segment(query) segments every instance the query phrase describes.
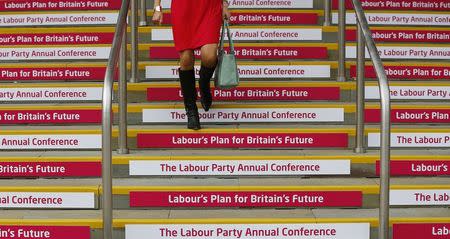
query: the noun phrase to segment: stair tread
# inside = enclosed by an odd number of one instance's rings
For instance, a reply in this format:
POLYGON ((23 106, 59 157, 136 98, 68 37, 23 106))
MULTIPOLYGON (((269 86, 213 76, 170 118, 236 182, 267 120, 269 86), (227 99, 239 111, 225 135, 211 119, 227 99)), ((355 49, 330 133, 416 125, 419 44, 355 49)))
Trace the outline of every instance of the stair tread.
MULTIPOLYGON (((217 108, 228 108, 232 107, 247 108, 258 108, 262 106, 268 106, 276 108, 300 107, 307 108, 346 107, 344 108, 355 110, 356 104, 352 102, 322 101, 316 102, 294 101, 287 102, 273 101, 266 101, 268 102, 258 101, 251 102, 245 101, 236 101, 226 102, 220 101, 213 105, 217 108)), ((10 104, 6 104, 0 105, 1 110, 30 109, 53 110, 85 109, 101 109, 101 103, 26 103, 22 104, 14 103, 10 104)), ((450 108, 449 102, 441 101, 434 102, 392 102, 392 109, 400 109, 404 108, 413 109, 417 108, 422 109, 424 108, 429 109, 445 109, 450 108)), ((152 102, 128 103, 128 112, 135 112, 147 108, 162 108, 160 109, 169 108, 171 109, 176 108, 185 108, 181 100, 176 102, 152 102)), ((366 109, 375 108, 381 108, 380 103, 376 102, 366 102, 366 109)), ((115 102, 112 107, 118 107, 115 102)))
MULTIPOLYGON (((131 190, 135 187, 164 187, 168 188, 180 186, 201 187, 253 187, 257 188, 261 186, 268 187, 304 187, 313 186, 320 187, 322 186, 331 188, 336 187, 354 186, 364 188, 377 186, 379 180, 374 178, 295 178, 291 177, 279 178, 267 178, 231 178, 227 179, 217 178, 203 178, 199 179, 195 178, 113 178, 113 183, 114 187, 124 192, 131 190)), ((9 188, 21 189, 19 188, 31 189, 34 191, 39 191, 44 187, 70 190, 71 187, 85 188, 90 191, 96 187, 101 187, 101 179, 96 178, 94 179, 26 179, 0 180, 0 188, 6 189, 9 188)), ((396 187, 403 188, 415 187, 419 188, 423 187, 440 188, 450 188, 450 178, 442 177, 429 177, 425 178, 411 177, 406 178, 391 178, 391 185, 396 187)))
MULTIPOLYGON (((207 210, 114 210, 113 213, 116 227, 123 227, 124 223, 129 224, 133 224, 136 219, 150 219, 157 220, 170 219, 174 220, 179 219, 204 219, 203 223, 215 221, 225 221, 225 219, 248 219, 249 222, 267 219, 291 219, 301 221, 305 219, 311 219, 311 223, 316 221, 313 219, 331 219, 337 222, 347 219, 352 219, 356 222, 376 222, 378 217, 378 209, 291 209, 287 210, 267 209, 229 209, 225 210, 215 209, 209 209, 207 210)), ((79 224, 96 225, 101 228, 100 222, 102 215, 102 210, 9 210, 8 213, 2 213, 0 220, 6 223, 19 219, 23 223, 31 220, 36 221, 58 220, 71 219, 66 221, 66 225, 79 224)), ((416 208, 412 209, 390 208, 391 217, 391 221, 396 222, 402 222, 419 221, 425 218, 429 221, 434 221, 449 220, 450 209, 440 208, 416 208)), ((232 221, 227 222, 232 224, 232 221)))

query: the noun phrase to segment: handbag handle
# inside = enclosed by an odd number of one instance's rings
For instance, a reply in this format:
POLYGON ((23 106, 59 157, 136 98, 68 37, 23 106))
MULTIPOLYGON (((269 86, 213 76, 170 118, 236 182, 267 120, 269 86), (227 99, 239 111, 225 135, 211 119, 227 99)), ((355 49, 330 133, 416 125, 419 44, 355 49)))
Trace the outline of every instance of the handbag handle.
POLYGON ((230 54, 235 54, 234 43, 232 39, 230 31, 229 26, 228 20, 224 20, 223 23, 221 36, 220 45, 220 51, 224 52, 223 51, 225 38, 225 31, 227 32, 228 40, 229 40, 230 50, 230 54))

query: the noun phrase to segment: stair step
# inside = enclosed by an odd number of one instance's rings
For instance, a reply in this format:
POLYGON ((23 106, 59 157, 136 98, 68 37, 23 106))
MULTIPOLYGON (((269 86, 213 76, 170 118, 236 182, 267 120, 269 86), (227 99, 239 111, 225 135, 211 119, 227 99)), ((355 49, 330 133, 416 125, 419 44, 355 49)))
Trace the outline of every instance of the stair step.
MULTIPOLYGON (((372 208, 379 206, 378 197, 379 187, 376 179, 352 178, 336 178, 331 181, 327 178, 306 179, 298 178, 255 178, 221 179, 217 178, 199 179, 154 178, 152 179, 113 179, 113 186, 114 205, 116 209, 150 207, 156 208, 173 207, 274 207, 278 208, 307 207, 331 207, 372 208)), ((51 179, 27 180, 17 179, 13 180, 0 180, 0 187, 2 203, 1 208, 94 208, 97 200, 96 195, 101 193, 101 179, 51 179)), ((443 178, 393 178, 391 186, 391 206, 445 206, 450 204, 450 192, 449 179, 443 178)))
MULTIPOLYGON (((302 150, 265 151, 257 150, 246 150, 245 154, 241 151, 217 150, 204 150, 200 153, 194 150, 176 151, 163 151, 159 150, 145 151, 133 151, 128 155, 113 155, 114 177, 145 176, 152 176, 167 177, 171 176, 186 177, 212 176, 229 177, 242 176, 259 177, 263 176, 280 177, 289 175, 293 176, 348 175, 354 177, 361 176, 375 177, 380 156, 378 151, 370 150, 365 154, 356 154, 349 150, 324 150, 320 151, 302 150), (240 165, 245 166, 273 164, 282 165, 319 165, 319 169, 315 166, 311 169, 279 171, 269 170, 264 172, 252 170, 245 172, 222 172, 214 170, 202 171, 196 168, 192 171, 187 172, 162 170, 161 164, 178 168, 191 165, 207 165, 211 170, 213 165, 240 165)), ((49 151, 45 152, 35 151, 26 152, 20 151, 1 152, 0 162, 3 170, 0 176, 9 178, 18 177, 101 177, 101 157, 99 151, 87 151, 67 152, 49 151), (61 169, 60 171, 42 173, 35 170, 38 165, 43 168, 51 167, 61 169), (26 167, 25 171, 13 173, 14 169, 20 166, 26 167)), ((450 157, 446 151, 436 150, 411 150, 405 151, 392 149, 391 154, 391 176, 450 176, 450 157)))
MULTIPOLYGON (((340 122, 348 124, 353 124, 355 116, 356 106, 352 103, 331 102, 325 103, 298 102, 289 104, 272 102, 268 103, 215 103, 214 108, 207 112, 200 109, 200 118, 203 123, 284 123, 293 122, 297 123, 304 122, 308 123, 329 122, 340 122)), ((18 104, 0 105, 0 113, 4 115, 0 119, 0 124, 96 124, 101 123, 102 112, 100 104, 18 104)), ((392 123, 450 123, 450 105, 440 102, 438 103, 416 103, 412 105, 408 103, 396 103, 392 105, 392 123)), ((186 123, 184 104, 177 103, 128 104, 129 124, 156 123, 186 123)), ((380 103, 367 103, 365 113, 366 123, 379 123, 381 118, 380 103)), ((113 110, 116 114, 119 108, 114 104, 113 110)))
MULTIPOLYGON (((246 149, 257 148, 262 149, 297 148, 337 148, 344 149, 352 145, 355 127, 326 125, 313 125, 291 124, 266 126, 239 124, 241 125, 218 125, 195 132, 191 130, 185 129, 185 125, 175 126, 156 125, 152 126, 130 126, 128 132, 130 148, 158 148, 185 149, 186 147, 199 149, 204 148, 237 148, 246 149)), ((9 126, 0 128, 2 132, 1 141, 3 150, 59 149, 100 149, 101 135, 99 126, 9 126)), ((413 148, 417 147, 434 148, 446 148, 450 145, 449 127, 445 126, 397 126, 392 129, 391 144, 392 148, 413 148)), ((379 147, 380 130, 376 127, 367 127, 366 132, 369 148, 379 147)), ((117 137, 117 130, 113 129, 113 136, 117 137)))
MULTIPOLYGON (((61 63, 52 62, 50 63, 16 63, 0 64, 0 69, 7 69, 0 76, 0 81, 36 81, 40 80, 51 81, 71 80, 82 81, 99 81, 104 79, 105 63, 91 62, 83 62, 61 63), (19 75, 19 68, 27 72, 30 77, 27 77, 19 75), (60 70, 64 72, 62 78, 54 72, 60 70), (37 70, 36 77, 31 74, 33 70, 37 70)), ((247 81, 247 78, 252 79, 284 81, 294 79, 300 79, 304 78, 303 76, 287 75, 285 71, 292 68, 299 69, 299 66, 312 66, 329 67, 333 76, 337 67, 337 61, 288 61, 252 62, 244 61, 240 63, 243 82, 247 81), (279 69, 280 76, 264 73, 264 69, 274 71, 271 73, 277 73, 273 70, 279 69)), ((411 80, 409 79, 436 80, 445 80, 450 79, 450 73, 449 64, 445 62, 430 62, 402 61, 390 62, 385 62, 388 77, 391 79, 411 80)), ((141 73, 147 69, 148 78, 155 80, 178 79, 177 75, 178 63, 173 61, 156 62, 152 61, 140 61, 139 66, 141 73)), ((349 77, 355 77, 355 62, 347 61, 347 68, 352 68, 349 77)), ((368 69, 367 77, 374 79, 375 76, 370 63, 367 63, 368 69)), ((327 69, 326 73, 330 70, 327 69)))
MULTIPOLYGON (((240 209, 238 210, 170 210, 145 211, 129 210, 115 210, 113 215, 114 219, 113 224, 115 229, 114 236, 121 239, 125 239, 125 227, 128 239, 135 233, 142 235, 143 231, 155 238, 165 238, 159 231, 165 229, 172 232, 190 231, 211 230, 216 234, 219 228, 224 229, 231 227, 245 232, 247 230, 278 229, 280 232, 286 230, 297 232, 303 227, 302 231, 327 228, 335 230, 335 238, 347 238, 350 233, 354 239, 377 238, 378 210, 372 209, 348 209, 344 210, 328 209, 321 209, 307 210, 303 209, 291 210, 259 209, 240 209), (360 236, 361 231, 365 232, 360 236)), ((100 239, 102 227, 101 216, 102 211, 82 211, 78 210, 68 211, 55 210, 51 211, 41 211, 13 211, 6 218, 4 214, 2 220, 8 225, 38 225, 48 229, 49 226, 57 226, 54 230, 60 229, 59 226, 68 226, 89 227, 91 231, 91 238, 100 239)), ((408 230, 425 230, 430 233, 423 238, 431 238, 431 227, 442 228, 449 225, 448 209, 430 208, 428 209, 414 209, 414 213, 409 209, 391 209, 391 217, 390 225, 396 228, 406 226, 408 230)), ((286 236, 286 238, 298 238, 293 236, 286 236)), ((393 233, 404 233, 404 229, 398 232, 393 233)), ((79 237, 85 239, 88 237, 79 237)))
MULTIPOLYGON (((301 96, 291 97, 278 97, 277 102, 294 100, 299 101, 334 100, 351 101, 351 94, 355 89, 355 82, 318 81, 304 81, 300 82, 286 81, 265 81, 255 82, 243 81, 236 89, 229 91, 226 90, 214 91, 215 100, 226 101, 234 100, 239 101, 269 101, 273 99, 264 95, 256 94, 262 91, 272 95, 283 90, 294 90, 301 96), (228 92, 233 92, 230 98, 228 92), (234 90, 239 91, 239 93, 234 93, 234 90)), ((0 101, 13 103, 20 102, 88 102, 101 100, 102 89, 103 85, 99 83, 90 83, 74 82, 58 83, 24 83, 4 84, 2 89, 0 89, 0 101)), ((414 100, 450 100, 450 82, 426 81, 393 81, 390 83, 391 97, 394 101, 401 100, 407 102, 414 100)), ((180 94, 179 83, 173 82, 144 82, 140 83, 129 83, 128 86, 129 95, 128 93, 129 102, 144 102, 173 101, 181 99, 180 94)), ((378 84, 373 81, 366 83, 366 100, 375 100, 379 99, 379 95, 378 84)), ((116 94, 113 98, 117 99, 116 94)))

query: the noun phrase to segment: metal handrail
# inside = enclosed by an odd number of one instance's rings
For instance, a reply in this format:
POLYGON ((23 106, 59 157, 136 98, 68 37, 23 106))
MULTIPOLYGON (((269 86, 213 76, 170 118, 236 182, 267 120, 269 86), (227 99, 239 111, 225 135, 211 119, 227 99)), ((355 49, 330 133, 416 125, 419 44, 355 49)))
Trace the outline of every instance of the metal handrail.
POLYGON ((338 62, 337 81, 340 82, 345 82, 346 80, 346 65, 345 67, 346 59, 346 43, 345 38, 346 32, 345 34, 346 26, 346 11, 345 0, 339 0, 338 12, 338 62))
POLYGON ((103 93, 102 127, 102 180, 103 210, 103 239, 112 239, 113 232, 112 221, 113 220, 112 209, 112 101, 113 87, 115 72, 121 48, 122 38, 126 32, 127 22, 126 24, 130 0, 122 0, 122 5, 119 14, 111 50, 108 61, 104 80, 103 93))
MULTIPOLYGON (((388 80, 382 61, 374 41, 360 0, 352 0, 357 19, 359 31, 360 35, 364 36, 365 42, 376 72, 379 83, 379 90, 381 101, 381 127, 380 160, 380 189, 379 234, 379 239, 389 239, 389 214, 390 164, 390 157, 391 121, 390 115, 391 109, 390 96, 390 92, 388 80)), ((357 54, 365 58, 365 50, 363 54, 357 54)), ((358 99, 358 101, 364 101, 364 97, 363 99, 358 99)), ((363 81, 365 77, 361 77, 363 81)))

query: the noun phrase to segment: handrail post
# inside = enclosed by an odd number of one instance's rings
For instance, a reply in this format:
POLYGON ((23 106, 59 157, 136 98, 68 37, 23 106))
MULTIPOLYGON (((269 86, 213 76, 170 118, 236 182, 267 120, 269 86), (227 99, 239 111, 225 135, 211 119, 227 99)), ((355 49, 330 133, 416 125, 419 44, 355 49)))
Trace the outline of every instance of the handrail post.
POLYGON ((380 184, 379 193, 380 197, 379 212, 379 232, 378 239, 389 239, 390 231, 389 225, 390 213, 390 155, 391 133, 391 110, 390 91, 388 79, 381 59, 370 31, 368 22, 366 17, 365 17, 361 2, 358 0, 352 0, 358 20, 365 38, 366 40, 367 48, 371 57, 375 71, 377 75, 379 84, 379 92, 381 100, 381 115, 380 160, 380 184))
POLYGON ((357 153, 366 153, 365 146, 365 136, 364 132, 365 126, 365 42, 363 33, 360 25, 358 20, 357 29, 357 96, 356 103, 357 101, 356 122, 356 145, 354 151, 357 153))
POLYGON ((346 19, 346 11, 345 0, 339 0, 339 13, 338 20, 339 18, 338 25, 338 72, 337 81, 340 82, 345 82, 346 80, 346 65, 345 67, 346 59, 346 45, 345 41, 346 19))
POLYGON ((102 116, 102 195, 102 201, 103 239, 113 239, 113 212, 112 189, 112 125, 113 121, 112 118, 112 99, 114 79, 117 62, 119 55, 119 48, 121 45, 122 37, 126 32, 126 19, 129 7, 129 0, 122 0, 122 4, 120 9, 117 23, 115 29, 114 36, 105 74, 103 89, 102 116))
POLYGON ((389 89, 389 86, 384 85, 380 87, 382 117, 381 130, 381 139, 380 168, 380 210, 379 215, 380 219, 379 224, 379 239, 389 239, 389 229, 390 207, 390 146, 391 136, 390 132, 391 125, 390 120, 391 120, 390 93, 387 95, 384 93, 382 93, 382 88, 389 89))
POLYGON ((122 41, 119 62, 119 70, 120 74, 119 83, 118 97, 119 105, 119 126, 118 147, 117 152, 120 154, 128 154, 129 152, 128 146, 127 129, 127 124, 128 126, 127 119, 127 34, 126 29, 122 37, 122 41))
POLYGON ((139 82, 138 73, 138 24, 137 26, 138 18, 138 6, 137 1, 139 0, 131 0, 131 13, 130 17, 131 39, 131 49, 130 53, 131 63, 131 73, 130 80, 133 84, 139 82))
POLYGON ((331 13, 332 15, 331 6, 331 0, 324 0, 324 26, 331 26, 331 13))
POLYGON ((147 26, 147 13, 146 0, 140 0, 140 17, 139 26, 147 26))

